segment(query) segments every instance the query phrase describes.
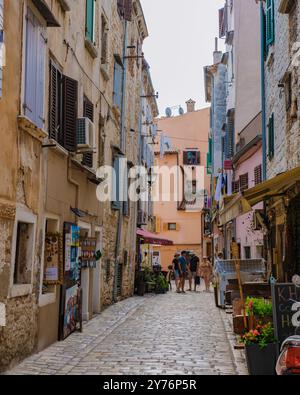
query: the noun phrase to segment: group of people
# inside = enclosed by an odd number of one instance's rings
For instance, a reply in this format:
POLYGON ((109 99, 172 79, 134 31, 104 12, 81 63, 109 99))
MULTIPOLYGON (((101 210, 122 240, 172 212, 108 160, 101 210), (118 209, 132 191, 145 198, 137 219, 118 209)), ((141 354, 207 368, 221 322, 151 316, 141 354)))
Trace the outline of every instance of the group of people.
POLYGON ((192 291, 192 286, 194 281, 194 291, 197 292, 197 287, 201 282, 201 277, 205 283, 205 292, 209 292, 210 288, 211 281, 213 273, 213 268, 210 260, 206 257, 203 258, 202 263, 196 254, 185 251, 180 252, 175 254, 172 264, 169 268, 171 273, 173 273, 175 279, 176 289, 176 293, 185 293, 185 285, 187 278, 189 282, 189 291, 192 291))

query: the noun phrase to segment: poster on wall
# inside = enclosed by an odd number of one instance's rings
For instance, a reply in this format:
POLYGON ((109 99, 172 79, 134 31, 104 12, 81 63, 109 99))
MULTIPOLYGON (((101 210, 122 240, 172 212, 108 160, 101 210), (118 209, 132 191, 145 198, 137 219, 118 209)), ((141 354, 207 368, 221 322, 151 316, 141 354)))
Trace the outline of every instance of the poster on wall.
POLYGON ((95 238, 82 238, 84 239, 80 239, 79 256, 80 256, 81 266, 83 268, 96 268, 96 263, 97 265, 95 253, 96 254, 97 239, 95 238))
POLYGON ((68 279, 70 281, 76 282, 80 280, 80 266, 79 255, 80 229, 77 225, 69 223, 65 223, 64 226, 64 272, 65 279, 68 279))
POLYGON ((62 272, 63 250, 63 244, 62 235, 59 233, 47 233, 45 240, 44 265, 44 278, 43 280, 44 284, 60 284, 62 281, 62 272))

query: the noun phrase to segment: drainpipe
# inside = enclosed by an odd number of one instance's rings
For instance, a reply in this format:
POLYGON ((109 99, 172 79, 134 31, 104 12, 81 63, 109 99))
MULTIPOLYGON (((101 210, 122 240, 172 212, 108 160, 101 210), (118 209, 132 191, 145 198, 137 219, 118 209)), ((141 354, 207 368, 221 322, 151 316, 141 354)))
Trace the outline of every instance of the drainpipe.
MULTIPOLYGON (((121 116, 120 139, 120 148, 123 153, 125 153, 126 146, 125 125, 126 103, 126 93, 127 71, 127 58, 126 60, 128 41, 128 23, 124 18, 124 31, 123 54, 123 64, 124 68, 123 72, 122 91, 122 99, 121 116)), ((123 211, 123 205, 121 201, 119 212, 116 241, 115 252, 115 272, 114 281, 113 298, 114 302, 117 302, 117 293, 116 295, 117 287, 118 260, 119 259, 122 235, 123 211)))
POLYGON ((262 108, 262 150, 263 152, 262 165, 263 181, 266 181, 267 177, 267 156, 266 125, 266 115, 265 98, 266 100, 265 91, 265 72, 264 51, 265 45, 264 22, 264 13, 263 2, 261 2, 260 6, 261 28, 261 98, 262 104, 261 102, 262 108))

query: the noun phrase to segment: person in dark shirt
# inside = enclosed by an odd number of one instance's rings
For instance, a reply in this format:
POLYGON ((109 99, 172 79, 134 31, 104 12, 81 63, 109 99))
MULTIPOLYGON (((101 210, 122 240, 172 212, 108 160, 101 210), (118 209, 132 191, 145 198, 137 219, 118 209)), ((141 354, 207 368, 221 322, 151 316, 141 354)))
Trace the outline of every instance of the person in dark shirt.
POLYGON ((176 290, 177 293, 180 293, 180 286, 181 270, 178 259, 180 255, 179 254, 175 254, 172 262, 174 277, 175 278, 176 290))
POLYGON ((185 294, 185 282, 187 271, 187 262, 186 255, 187 255, 186 251, 182 251, 181 254, 181 255, 178 260, 179 262, 181 274, 181 292, 185 294))
POLYGON ((192 283, 194 280, 194 290, 196 293, 198 282, 199 284, 199 279, 197 278, 199 269, 199 263, 200 261, 198 257, 194 254, 192 254, 190 259, 189 270, 189 279, 190 291, 192 291, 192 283))

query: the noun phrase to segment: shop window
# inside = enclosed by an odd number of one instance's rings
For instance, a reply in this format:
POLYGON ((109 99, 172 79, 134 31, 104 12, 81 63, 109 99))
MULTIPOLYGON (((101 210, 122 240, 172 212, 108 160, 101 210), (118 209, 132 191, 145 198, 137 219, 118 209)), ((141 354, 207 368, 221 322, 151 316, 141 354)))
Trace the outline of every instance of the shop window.
POLYGON ((41 291, 42 295, 55 293, 55 284, 57 284, 61 281, 62 269, 61 265, 62 263, 62 240, 59 234, 59 221, 55 219, 47 219, 45 226, 45 237, 44 254, 44 258, 42 270, 43 278, 42 289, 41 291))
POLYGON ((20 285, 31 284, 32 261, 33 257, 34 229, 34 224, 19 221, 17 224, 17 228, 16 251, 15 259, 14 274, 13 279, 14 285, 20 285))
POLYGON ((247 246, 245 248, 244 246, 244 251, 245 259, 251 259, 251 247, 247 246))
POLYGON ((193 166, 197 166, 201 164, 201 158, 200 151, 194 150, 188 150, 183 152, 183 163, 184 165, 193 166))

